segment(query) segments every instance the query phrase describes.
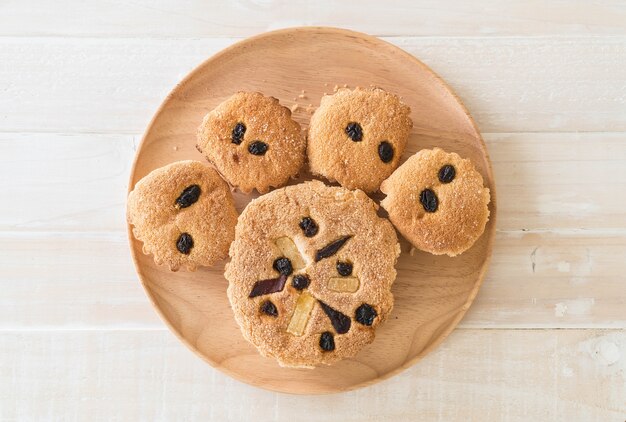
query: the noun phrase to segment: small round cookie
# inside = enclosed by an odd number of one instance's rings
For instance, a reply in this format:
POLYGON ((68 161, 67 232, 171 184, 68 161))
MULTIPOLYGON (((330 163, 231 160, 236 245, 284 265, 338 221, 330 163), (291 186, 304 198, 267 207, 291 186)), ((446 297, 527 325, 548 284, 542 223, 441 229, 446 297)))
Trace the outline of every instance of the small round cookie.
POLYGON ((396 233, 389 221, 377 216, 377 205, 361 191, 352 191, 339 187, 329 187, 317 180, 276 190, 251 202, 240 216, 236 229, 236 237, 230 249, 231 261, 227 264, 225 275, 229 282, 227 293, 237 321, 245 338, 257 347, 262 355, 276 358, 281 366, 298 367, 313 367, 319 364, 330 364, 343 358, 353 356, 365 345, 373 341, 376 327, 386 319, 393 306, 393 296, 390 290, 396 276, 395 264, 400 251, 396 233))
POLYGON ((285 185, 291 177, 296 176, 304 162, 305 157, 306 141, 302 133, 300 125, 291 118, 291 112, 287 107, 281 106, 276 98, 265 96, 257 92, 238 92, 206 115, 199 129, 197 139, 197 147, 230 185, 247 194, 254 189, 263 194, 271 188, 285 185))
POLYGON ((155 263, 168 265, 171 271, 175 271, 184 265, 192 272, 198 266, 209 266, 227 255, 229 246, 234 238, 234 230, 237 219, 237 214, 229 187, 214 169, 197 161, 179 161, 157 169, 140 180, 128 197, 127 212, 128 222, 134 226, 133 231, 134 236, 143 243, 143 253, 153 254, 155 263))
POLYGON ((410 108, 401 102, 398 96, 387 92, 379 88, 358 89, 340 89, 333 95, 327 95, 322 98, 320 106, 312 116, 309 129, 307 153, 312 173, 323 176, 331 181, 336 181, 348 189, 360 189, 366 192, 373 192, 379 189, 380 183, 390 175, 398 166, 413 124, 410 118, 410 108))
POLYGON ((483 178, 468 159, 462 159, 457 153, 446 153, 443 149, 436 148, 432 150, 423 150, 411 157, 381 184, 381 191, 388 196, 381 202, 382 207, 389 212, 389 218, 400 233, 418 249, 437 255, 445 254, 455 256, 469 249, 482 234, 489 218, 490 190, 483 186, 483 178))

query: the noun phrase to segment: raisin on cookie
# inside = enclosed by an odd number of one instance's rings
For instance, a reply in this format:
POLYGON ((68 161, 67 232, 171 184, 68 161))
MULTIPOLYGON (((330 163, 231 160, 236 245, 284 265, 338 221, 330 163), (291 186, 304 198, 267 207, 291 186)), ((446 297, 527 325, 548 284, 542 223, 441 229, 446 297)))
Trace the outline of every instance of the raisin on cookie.
POLYGON ((291 118, 291 112, 287 107, 281 106, 276 98, 265 96, 257 92, 239 92, 232 96, 206 115, 199 129, 197 139, 197 148, 221 174, 229 184, 245 193, 249 193, 254 189, 261 193, 265 193, 272 187, 279 187, 285 185, 291 177, 296 176, 304 162, 306 143, 299 124, 291 118))
POLYGON ((327 95, 322 98, 320 106, 312 116, 308 134, 308 144, 307 151, 311 172, 336 182, 349 189, 360 189, 366 192, 373 192, 379 189, 380 183, 390 175, 398 166, 413 124, 410 118, 410 108, 401 102, 398 96, 387 92, 379 88, 358 89, 339 89, 334 95, 327 95))
POLYGON ((228 186, 215 170, 197 161, 179 161, 154 170, 137 183, 128 198, 127 219, 134 226, 133 231, 134 236, 143 243, 143 253, 153 254, 155 262, 160 265, 164 264, 174 271, 185 265, 191 272, 198 266, 209 266, 227 255, 229 246, 233 239, 237 216, 232 195, 228 186))
POLYGON ((393 296, 390 290, 396 276, 395 264, 400 251, 396 233, 388 220, 378 217, 376 204, 361 191, 352 191, 339 187, 329 187, 318 181, 312 181, 276 190, 252 201, 241 214, 236 229, 236 237, 230 249, 231 261, 227 264, 225 275, 229 282, 227 293, 237 321, 245 338, 257 347, 263 356, 276 358, 281 366, 298 367, 313 367, 320 364, 330 364, 343 358, 353 356, 364 346, 374 340, 376 327, 387 318, 393 306, 393 296))
POLYGON ((455 256, 469 249, 482 234, 489 218, 490 190, 483 186, 483 179, 470 160, 461 158, 457 153, 448 153, 441 149, 437 148, 431 150, 423 150, 411 157, 381 184, 381 191, 388 196, 381 202, 382 207, 388 211, 390 220, 402 235, 418 249, 437 255, 445 254, 455 256))

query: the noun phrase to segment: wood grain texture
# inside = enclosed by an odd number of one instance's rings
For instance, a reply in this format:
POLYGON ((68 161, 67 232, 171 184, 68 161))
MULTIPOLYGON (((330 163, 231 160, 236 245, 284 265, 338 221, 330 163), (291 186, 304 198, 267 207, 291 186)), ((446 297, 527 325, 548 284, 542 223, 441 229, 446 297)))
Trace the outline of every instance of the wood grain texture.
MULTIPOLYGON (((387 39, 423 61, 448 82, 467 106, 483 132, 527 132, 626 131, 626 73, 622 70, 626 55, 626 36, 611 37, 483 38, 430 38, 400 37, 387 39)), ((128 39, 0 38, 0 80, 4 82, 0 98, 1 132, 54 132, 143 133, 154 111, 170 89, 194 67, 236 40, 232 39, 128 39)), ((324 80, 330 87, 347 81, 324 80)), ((305 106, 312 103, 306 99, 299 102, 305 106)))
MULTIPOLYGON (((498 224, 498 230, 593 230, 626 229, 626 195, 621 194, 626 191, 626 133, 485 133, 484 137, 490 154, 497 183, 500 214, 498 224), (595 195, 587 194, 591 188, 595 195)), ((140 139, 139 135, 0 133, 0 180, 15 180, 3 187, 13 204, 0 212, 0 231, 81 232, 117 232, 125 229, 125 192, 136 147, 140 139)), ((423 145, 435 145, 436 139, 423 139, 423 145)))
POLYGON ((51 3, 34 0, 4 0, 0 6, 0 35, 24 36, 173 37, 203 37, 248 36, 274 29, 297 26, 336 26, 381 36, 462 36, 487 35, 492 36, 583 35, 626 34, 626 8, 623 3, 612 1, 598 1, 570 2, 530 0, 483 0, 477 3, 455 0, 443 2, 432 0, 416 2, 409 0, 386 2, 367 0, 358 2, 323 0, 313 2, 305 0, 248 0, 200 2, 182 2, 174 0, 149 0, 105 2, 94 0, 79 1, 62 0, 51 3), (57 14, 59 10, 72 11, 61 15, 57 14))
POLYGON ((543 421, 623 422, 626 411, 626 335, 623 331, 577 330, 544 331, 456 330, 445 343, 421 362, 393 379, 364 389, 337 395, 304 397, 274 393, 251 387, 224 376, 196 358, 169 333, 140 331, 0 332, 0 344, 5 352, 0 355, 0 420, 103 420, 201 420, 318 421, 323 417, 344 421, 543 421))
MULTIPOLYGON (((467 328, 543 328, 626 328, 626 290, 624 286, 624 258, 626 254, 626 237, 623 230, 589 231, 555 231, 499 232, 496 236, 491 264, 481 291, 459 326, 467 328)), ((130 258, 126 233, 80 233, 5 232, 0 234, 0 265, 2 269, 0 305, 0 329, 128 329, 165 330, 165 326, 155 313, 138 281, 130 258)), ((433 271, 427 267, 422 267, 422 271, 433 271)), ((232 314, 227 313, 228 321, 232 320, 232 314)))
MULTIPOLYGON (((238 91, 258 91, 277 98, 296 98, 304 92, 310 101, 318 103, 332 81, 343 79, 350 87, 375 85, 399 95, 411 108, 413 127, 408 140, 409 150, 426 147, 435 138, 438 146, 470 159, 490 190, 490 217, 483 234, 471 248, 458 257, 434 256, 423 252, 407 253, 411 248, 408 242, 400 242, 404 253, 397 259, 398 274, 392 289, 394 296, 394 317, 376 329, 376 341, 361 350, 356 357, 310 370, 279 367, 278 363, 264 358, 241 336, 225 292, 227 283, 223 275, 223 264, 193 272, 172 272, 155 264, 153 258, 143 254, 143 244, 133 237, 130 225, 131 251, 139 277, 156 308, 179 338, 204 359, 226 373, 247 383, 270 390, 300 394, 315 394, 346 391, 381 381, 410 366, 442 341, 458 323, 472 303, 484 276, 492 249, 497 213, 497 199, 491 166, 483 141, 467 111, 442 80, 419 61, 392 45, 365 34, 330 28, 298 28, 272 32, 248 39, 223 51, 197 68, 176 86, 156 113, 137 151, 131 175, 129 190, 143 177, 153 170, 175 161, 193 159, 205 160, 196 148, 198 126, 207 112, 238 91)), ((292 116, 303 128, 307 128, 313 109, 294 109, 292 116)), ((233 197, 240 210, 256 196, 238 193, 233 197)), ((295 183, 311 179, 304 173, 295 183)))

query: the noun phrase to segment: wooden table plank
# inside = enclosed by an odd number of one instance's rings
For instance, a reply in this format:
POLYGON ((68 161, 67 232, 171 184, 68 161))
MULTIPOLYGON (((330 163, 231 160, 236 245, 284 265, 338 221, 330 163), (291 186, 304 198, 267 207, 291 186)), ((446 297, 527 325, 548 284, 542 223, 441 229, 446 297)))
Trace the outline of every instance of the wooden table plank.
POLYGON ((0 343, 4 352, 0 356, 0 420, 50 420, 54 419, 125 420, 237 420, 317 421, 323 414, 344 421, 464 420, 485 421, 517 421, 540 420, 563 421, 622 421, 626 411, 626 336, 624 332, 592 330, 568 330, 556 331, 456 330, 439 348, 416 365, 391 380, 360 390, 331 396, 294 396, 269 392, 244 385, 213 369, 194 356, 167 332, 115 331, 0 332, 0 343))
MULTIPOLYGON (((485 137, 493 164, 498 192, 498 229, 503 231, 561 229, 602 230, 617 228, 626 229, 626 137, 626 133, 532 133, 498 134, 486 133, 485 137)), ((4 207, 0 215, 0 231, 73 231, 104 232, 125 230, 125 205, 128 176, 140 135, 54 134, 22 134, 0 133, 0 180, 12 181, 4 187, 5 196, 11 199, 11 206, 4 207)), ((198 160, 205 160, 198 154, 198 160)))
POLYGON ((381 2, 373 0, 335 2, 330 0, 309 1, 305 0, 279 1, 272 0, 256 1, 251 0, 200 2, 182 2, 174 0, 150 0, 105 2, 94 0, 45 2, 34 0, 4 0, 0 8, 0 35, 36 36, 192 37, 247 36, 275 28, 308 25, 339 26, 378 35, 420 35, 424 36, 481 35, 499 36, 574 35, 626 34, 626 8, 620 2, 592 1, 563 3, 534 0, 483 0, 477 3, 458 0, 442 2, 434 0, 415 2, 408 0, 392 2, 381 2), (59 10, 67 12, 60 17, 59 10))
MULTIPOLYGON (((626 36, 612 37, 483 38, 433 38, 399 37, 387 39, 424 61, 449 82, 464 101, 484 132, 626 131, 626 73, 623 66, 626 55, 626 36)), ((0 100, 0 131, 17 132, 42 131, 46 132, 141 133, 167 92, 194 66, 231 43, 233 39, 177 39, 29 38, 0 38, 0 80, 4 81, 0 100)), ((324 80, 319 81, 333 86, 344 81, 324 80)), ((282 98, 288 106, 293 98, 282 98)))
MULTIPOLYGON (((480 292, 460 326, 474 328, 626 328, 626 292, 623 273, 626 254, 626 237, 623 232, 594 234, 583 232, 565 233, 541 232, 501 232, 497 234, 491 266, 480 292)), ((8 233, 0 233, 0 267, 3 273, 0 283, 3 293, 0 297, 0 329, 38 329, 123 328, 165 329, 165 325, 157 317, 141 287, 132 265, 125 233, 8 233)))

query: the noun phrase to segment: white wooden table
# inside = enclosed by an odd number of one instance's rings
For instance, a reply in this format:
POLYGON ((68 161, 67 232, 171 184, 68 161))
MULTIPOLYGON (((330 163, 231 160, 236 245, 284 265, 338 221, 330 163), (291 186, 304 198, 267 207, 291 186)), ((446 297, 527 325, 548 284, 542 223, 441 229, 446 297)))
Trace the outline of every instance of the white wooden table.
POLYGON ((395 2, 351 1, 241 0, 233 3, 165 0, 74 1, 0 0, 0 304, 0 420, 320 420, 466 420, 626 421, 626 1, 549 2, 513 0, 395 2), (125 233, 125 193, 131 162, 143 129, 170 88, 200 61, 243 37, 275 28, 300 25, 336 25, 383 37, 423 60, 450 83, 470 109, 483 133, 493 161, 499 196, 498 231, 491 268, 475 303, 457 330, 433 353, 403 374, 371 387, 335 396, 298 397, 268 392, 239 383, 206 365, 176 340, 153 311, 133 270, 125 233))

